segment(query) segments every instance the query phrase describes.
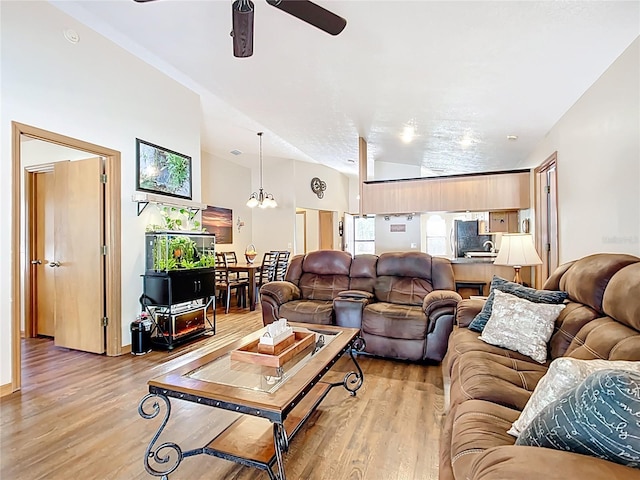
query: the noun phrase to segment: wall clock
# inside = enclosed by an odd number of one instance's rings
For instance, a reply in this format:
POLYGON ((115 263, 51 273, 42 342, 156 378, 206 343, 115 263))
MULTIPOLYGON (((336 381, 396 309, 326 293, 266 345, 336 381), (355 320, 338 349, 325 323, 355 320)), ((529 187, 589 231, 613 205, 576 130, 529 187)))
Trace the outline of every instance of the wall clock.
POLYGON ((326 182, 322 181, 317 177, 313 177, 311 181, 311 189, 320 199, 324 197, 324 192, 326 189, 326 182))

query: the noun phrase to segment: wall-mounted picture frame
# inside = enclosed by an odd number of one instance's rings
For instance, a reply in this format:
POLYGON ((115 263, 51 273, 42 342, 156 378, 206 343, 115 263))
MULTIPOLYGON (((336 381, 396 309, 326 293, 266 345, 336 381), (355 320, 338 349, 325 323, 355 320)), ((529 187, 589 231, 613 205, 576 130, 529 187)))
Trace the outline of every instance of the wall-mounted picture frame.
POLYGON ((140 139, 136 138, 136 190, 192 200, 192 161, 191 157, 145 141, 140 139))
POLYGON ((233 244, 233 217, 231 209, 211 206, 207 206, 205 210, 202 211, 202 226, 208 233, 212 233, 216 235, 216 244, 233 244))

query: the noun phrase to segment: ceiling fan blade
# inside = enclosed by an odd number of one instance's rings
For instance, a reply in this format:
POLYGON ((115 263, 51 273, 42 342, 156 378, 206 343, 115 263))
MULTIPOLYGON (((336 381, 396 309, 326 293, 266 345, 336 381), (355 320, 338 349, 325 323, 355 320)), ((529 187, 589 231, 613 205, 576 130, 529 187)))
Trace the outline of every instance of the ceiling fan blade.
POLYGON ((345 19, 310 1, 304 0, 267 0, 267 3, 287 13, 328 33, 335 36, 342 32, 347 23, 345 19))
POLYGON ((254 4, 249 0, 235 0, 232 5, 232 31, 234 56, 244 58, 252 56, 253 52, 253 46, 254 4))

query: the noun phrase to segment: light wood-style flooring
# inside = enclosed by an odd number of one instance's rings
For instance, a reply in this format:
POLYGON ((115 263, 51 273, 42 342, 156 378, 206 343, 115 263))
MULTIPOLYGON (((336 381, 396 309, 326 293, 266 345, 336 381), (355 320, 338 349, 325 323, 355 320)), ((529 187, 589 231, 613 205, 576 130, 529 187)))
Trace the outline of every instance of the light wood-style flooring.
MULTIPOLYGON (((68 479, 131 480, 154 478, 144 470, 143 458, 146 447, 158 428, 160 419, 144 420, 137 413, 138 402, 147 392, 147 380, 208 351, 261 327, 261 312, 232 309, 228 315, 219 312, 217 334, 168 352, 155 351, 142 356, 108 357, 58 348, 48 339, 26 339, 23 344, 23 390, 1 399, 0 462, 0 480, 68 479)), ((288 480, 437 480, 438 450, 444 398, 440 365, 420 365, 362 356, 359 361, 365 375, 364 385, 353 398, 342 388, 334 388, 292 442, 284 460, 288 480)), ((204 406, 173 400, 171 416, 160 441, 174 441, 184 450, 204 446, 229 418, 230 413, 204 406)), ((185 458, 170 478, 174 480, 268 480, 268 473, 205 455, 185 458)), ((353 367, 347 355, 339 361, 325 378, 338 382, 353 367)))

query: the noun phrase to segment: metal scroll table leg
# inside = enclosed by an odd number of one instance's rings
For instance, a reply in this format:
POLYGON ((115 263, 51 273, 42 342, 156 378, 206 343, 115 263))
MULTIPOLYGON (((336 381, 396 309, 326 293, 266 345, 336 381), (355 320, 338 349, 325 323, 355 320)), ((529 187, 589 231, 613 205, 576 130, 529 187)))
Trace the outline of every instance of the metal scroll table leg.
POLYGON ((286 480, 286 477, 284 468, 283 453, 287 451, 289 446, 287 435, 286 431, 282 423, 273 423, 273 428, 274 444, 278 469, 278 480, 286 480))
POLYGON ((155 435, 154 435, 145 452, 144 465, 147 472, 151 475, 161 477, 162 480, 167 480, 169 474, 176 470, 184 457, 181 448, 176 444, 172 442, 166 442, 161 444, 154 449, 155 444, 167 423, 170 415, 171 407, 169 399, 165 395, 155 394, 148 394, 139 402, 138 411, 141 416, 146 419, 152 419, 158 416, 161 410, 161 406, 158 400, 164 402, 166 409, 165 415, 163 420, 155 435), (157 470, 151 466, 151 461, 164 467, 160 470, 157 470), (151 405, 152 411, 147 411, 145 407, 151 405))
POLYGON ((351 396, 355 396, 357 391, 363 386, 364 376, 363 371, 359 365, 353 351, 362 351, 365 347, 365 340, 359 336, 353 340, 349 353, 352 360, 358 372, 351 371, 346 374, 342 382, 331 384, 335 386, 343 385, 346 390, 350 392, 351 396))

